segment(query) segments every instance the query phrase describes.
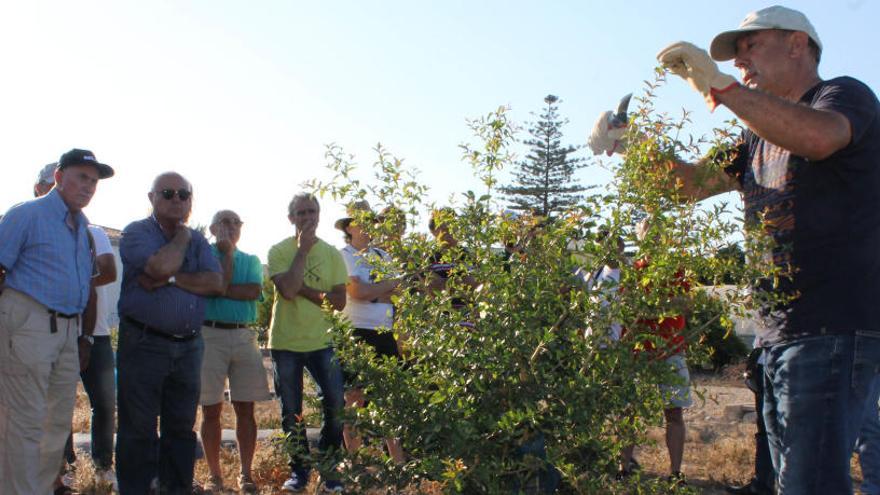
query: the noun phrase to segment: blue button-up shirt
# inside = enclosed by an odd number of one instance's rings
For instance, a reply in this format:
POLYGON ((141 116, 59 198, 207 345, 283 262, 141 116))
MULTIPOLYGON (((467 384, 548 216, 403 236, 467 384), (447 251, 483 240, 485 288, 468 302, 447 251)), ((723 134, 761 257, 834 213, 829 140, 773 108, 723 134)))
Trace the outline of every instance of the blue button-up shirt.
POLYGON ((5 285, 28 295, 52 310, 68 314, 83 313, 88 299, 90 281, 94 266, 87 233, 88 221, 81 211, 72 215, 57 190, 52 190, 48 195, 13 207, 0 219, 0 262, 7 270, 5 285), (68 226, 69 216, 72 224, 77 227, 68 226))
MULTIPOLYGON (((144 273, 144 268, 149 258, 170 241, 164 234, 154 216, 131 223, 124 229, 120 243, 120 255, 123 267, 123 277, 118 309, 120 316, 129 318, 172 335, 189 335, 201 328, 205 309, 205 298, 184 290, 178 286, 166 285, 149 292, 138 284, 138 276, 144 273)), ((208 243, 201 233, 193 231, 179 273, 220 272, 221 268, 208 243)))

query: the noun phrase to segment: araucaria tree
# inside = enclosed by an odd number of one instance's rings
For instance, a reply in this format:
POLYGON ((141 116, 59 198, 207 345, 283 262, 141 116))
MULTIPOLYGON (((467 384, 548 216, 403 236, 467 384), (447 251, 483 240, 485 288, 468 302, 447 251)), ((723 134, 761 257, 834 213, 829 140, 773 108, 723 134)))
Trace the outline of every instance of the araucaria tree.
POLYGON ((559 98, 554 95, 547 95, 544 99, 546 106, 536 122, 530 123, 529 133, 532 137, 522 142, 531 148, 525 159, 517 163, 517 169, 514 173, 514 182, 499 189, 510 203, 511 209, 529 212, 542 217, 549 217, 576 206, 583 197, 579 194, 586 190, 574 177, 575 171, 586 166, 584 158, 570 156, 581 147, 571 145, 563 146, 561 142, 562 136, 562 127, 569 122, 558 115, 559 98))

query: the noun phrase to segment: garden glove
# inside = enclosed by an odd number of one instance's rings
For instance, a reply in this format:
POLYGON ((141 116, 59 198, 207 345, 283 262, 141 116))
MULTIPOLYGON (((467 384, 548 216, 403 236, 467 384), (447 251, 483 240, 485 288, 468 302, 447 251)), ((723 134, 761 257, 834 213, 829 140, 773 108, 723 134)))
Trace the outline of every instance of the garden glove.
POLYGON ((711 112, 719 105, 715 99, 715 95, 726 91, 738 84, 734 77, 720 72, 717 65, 710 57, 706 51, 688 42, 676 42, 661 50, 657 57, 658 61, 667 69, 686 80, 693 88, 702 94, 711 112))
POLYGON ((621 100, 616 113, 609 111, 603 112, 596 121, 588 140, 588 144, 595 155, 605 152, 607 156, 612 156, 614 152, 622 153, 625 148, 622 138, 627 131, 628 117, 627 111, 629 102, 632 95, 631 92, 621 100))

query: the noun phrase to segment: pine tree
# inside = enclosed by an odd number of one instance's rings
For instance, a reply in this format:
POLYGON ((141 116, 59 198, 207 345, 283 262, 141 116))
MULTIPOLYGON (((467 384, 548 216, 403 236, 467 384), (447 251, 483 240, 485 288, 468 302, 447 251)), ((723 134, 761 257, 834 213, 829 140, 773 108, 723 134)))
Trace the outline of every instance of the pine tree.
POLYGON ((556 213, 574 206, 583 198, 579 193, 587 190, 572 177, 577 170, 586 166, 584 158, 569 156, 580 148, 580 146, 562 146, 562 126, 568 123, 568 119, 561 118, 558 113, 559 97, 549 94, 544 99, 546 106, 536 122, 531 122, 528 132, 532 137, 522 142, 531 148, 525 159, 517 164, 518 170, 514 172, 515 182, 499 189, 506 195, 512 209, 530 212, 537 215, 549 217, 556 213))

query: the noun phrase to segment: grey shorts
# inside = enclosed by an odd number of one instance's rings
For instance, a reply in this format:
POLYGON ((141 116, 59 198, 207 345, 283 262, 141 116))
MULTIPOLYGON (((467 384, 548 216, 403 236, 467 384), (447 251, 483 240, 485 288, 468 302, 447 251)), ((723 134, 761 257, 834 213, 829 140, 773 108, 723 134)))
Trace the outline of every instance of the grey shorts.
POLYGON ((674 367, 677 378, 674 382, 659 385, 664 398, 668 398, 668 408, 689 408, 693 403, 690 391, 691 383, 685 357, 682 353, 665 358, 665 362, 673 368, 674 367))
POLYGON ((217 404, 223 401, 228 377, 230 396, 231 401, 249 402, 269 400, 271 396, 268 385, 267 372, 263 365, 263 359, 257 343, 257 336, 255 331, 247 328, 225 329, 203 326, 202 331, 205 347, 201 376, 201 387, 200 404, 204 406, 217 404))

